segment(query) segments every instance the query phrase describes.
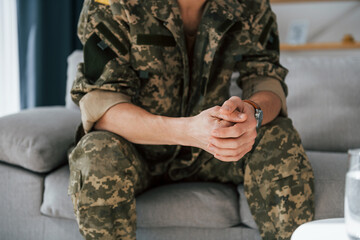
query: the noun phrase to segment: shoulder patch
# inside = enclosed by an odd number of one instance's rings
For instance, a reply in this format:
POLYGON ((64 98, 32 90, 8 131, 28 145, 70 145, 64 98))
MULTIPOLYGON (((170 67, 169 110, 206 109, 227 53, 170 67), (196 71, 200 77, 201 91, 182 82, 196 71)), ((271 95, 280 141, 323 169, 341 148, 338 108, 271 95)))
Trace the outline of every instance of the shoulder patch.
POLYGON ((89 78, 90 82, 96 82, 101 75, 103 71, 106 64, 111 60, 117 57, 114 51, 109 47, 100 39, 96 33, 93 33, 87 41, 84 46, 84 73, 87 78, 89 78))
POLYGON ((95 2, 106 5, 110 5, 110 4, 109 0, 95 0, 95 2))

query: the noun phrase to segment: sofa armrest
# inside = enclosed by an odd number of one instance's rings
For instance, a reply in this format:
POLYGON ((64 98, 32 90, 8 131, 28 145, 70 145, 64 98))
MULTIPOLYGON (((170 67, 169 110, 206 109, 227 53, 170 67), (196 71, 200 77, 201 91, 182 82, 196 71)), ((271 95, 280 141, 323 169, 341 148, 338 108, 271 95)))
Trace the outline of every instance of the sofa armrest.
POLYGON ((73 142, 76 129, 81 122, 80 113, 77 111, 67 109, 64 107, 40 107, 22 111, 18 113, 0 118, 0 160, 13 165, 17 165, 35 172, 45 173, 63 164, 67 161, 67 151, 73 142))

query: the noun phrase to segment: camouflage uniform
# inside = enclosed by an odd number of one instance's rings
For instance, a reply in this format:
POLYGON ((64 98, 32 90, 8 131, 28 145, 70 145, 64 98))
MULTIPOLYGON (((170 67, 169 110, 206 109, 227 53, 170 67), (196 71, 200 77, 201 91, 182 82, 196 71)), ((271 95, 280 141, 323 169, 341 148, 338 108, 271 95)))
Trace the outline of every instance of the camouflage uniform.
POLYGON ((284 81, 287 71, 279 63, 278 37, 274 14, 265 0, 243 1, 239 0, 211 0, 207 1, 196 38, 190 73, 189 62, 179 9, 176 0, 167 1, 163 0, 85 0, 79 23, 79 36, 84 46, 84 62, 78 66, 78 74, 72 89, 73 100, 81 106, 84 134, 70 155, 70 167, 71 173, 69 191, 72 197, 80 230, 86 239, 135 239, 136 222, 135 195, 152 186, 162 183, 182 180, 231 182, 237 184, 243 183, 252 214, 264 239, 289 239, 294 229, 300 224, 313 219, 313 173, 298 135, 291 122, 286 116, 285 96, 287 91, 284 81), (115 134, 103 131, 91 131, 92 125, 110 107, 120 102, 131 102, 154 114, 175 117, 193 116, 210 107, 221 104, 229 98, 230 77, 235 70, 241 73, 237 82, 243 91, 243 98, 248 98, 257 91, 272 91, 282 99, 282 115, 269 124, 260 128, 253 150, 236 163, 221 162, 205 151, 191 147, 134 144, 115 134), (97 111, 91 112, 92 99, 96 99, 97 111), (89 122, 89 115, 96 117, 89 122))

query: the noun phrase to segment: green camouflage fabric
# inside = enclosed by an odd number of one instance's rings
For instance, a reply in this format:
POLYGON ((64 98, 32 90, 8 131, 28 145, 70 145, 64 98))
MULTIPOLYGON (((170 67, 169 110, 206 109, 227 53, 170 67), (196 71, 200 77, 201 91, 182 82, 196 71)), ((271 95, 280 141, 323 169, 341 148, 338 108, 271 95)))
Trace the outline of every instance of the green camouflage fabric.
MULTIPOLYGON (((71 92, 74 102, 78 104, 84 95, 95 90, 118 92, 130 96, 133 103, 154 114, 175 117, 193 116, 210 107, 221 104, 229 98, 230 77, 234 71, 240 72, 239 85, 243 90, 243 98, 249 98, 261 82, 270 79, 278 81, 286 95, 287 91, 284 79, 288 71, 279 64, 279 44, 275 17, 267 0, 240 1, 236 0, 208 0, 206 4, 195 42, 192 71, 189 73, 189 62, 180 13, 176 0, 110 0, 108 5, 94 0, 85 0, 79 22, 78 35, 84 46, 84 62, 78 66, 78 73, 71 92)), ((244 183, 247 198, 253 215, 264 239, 288 239, 296 226, 313 218, 312 171, 296 132, 287 118, 280 118, 272 123, 260 129, 257 143, 253 151, 236 163, 223 163, 206 152, 196 148, 176 146, 144 145, 131 144, 117 135, 107 132, 91 132, 82 137, 70 156, 71 173, 69 191, 72 197, 80 231, 86 239, 135 239, 136 220, 135 207, 135 195, 148 188, 164 176, 170 181, 189 180, 214 180, 222 182, 244 183)))
POLYGON ((143 191, 150 185, 151 176, 143 157, 138 153, 133 145, 117 135, 109 132, 98 132, 96 131, 84 136, 70 155, 70 179, 68 191, 72 198, 75 213, 81 234, 87 239, 100 240, 118 239, 125 240, 131 240, 135 239, 136 224, 136 216, 135 195, 143 191))
MULTIPOLYGON (((313 173, 297 132, 293 127, 290 118, 279 117, 269 124, 260 128, 253 150, 237 162, 221 162, 204 151, 199 155, 200 168, 190 176, 178 180, 185 181, 213 181, 225 183, 244 184, 245 192, 251 211, 263 239, 270 240, 281 240, 290 239, 292 233, 300 225, 313 219, 314 210, 313 187, 314 189, 313 173)), ((117 239, 136 239, 136 213, 135 196, 150 187, 160 184, 175 182, 169 176, 168 172, 163 172, 161 177, 151 175, 151 164, 130 142, 115 134, 104 131, 94 131, 84 136, 70 155, 70 169, 71 173, 69 189, 69 194, 71 194, 80 231, 86 239, 100 240, 117 239)), ((179 156, 173 162, 181 162, 184 156, 179 156)), ((182 153, 187 154, 185 149, 182 153)))
MULTIPOLYGON (((133 103, 154 114, 172 117, 193 116, 208 108, 221 104, 229 98, 230 77, 234 71, 240 72, 239 84, 243 89, 243 99, 248 98, 253 94, 254 84, 267 79, 275 79, 281 83, 285 92, 287 92, 284 79, 288 71, 279 64, 278 36, 275 16, 271 10, 268 2, 264 0, 245 1, 231 0, 209 0, 206 4, 195 42, 192 73, 189 72, 189 62, 179 9, 176 0, 167 1, 163 0, 134 0, 130 1, 112 0, 108 6, 92 0, 86 0, 79 21, 78 35, 84 45, 84 63, 79 65, 78 73, 71 92, 74 102, 78 104, 81 98, 87 93, 94 90, 101 90, 119 92, 130 96, 133 103)), ((154 175, 166 170, 180 149, 178 146, 136 145, 138 149, 148 157, 155 167, 154 175)), ((187 159, 175 166, 171 174, 172 178, 182 178, 184 174, 190 175, 197 167, 196 159, 202 150, 192 148, 192 160, 187 159), (190 172, 182 171, 177 174, 179 168, 185 168, 190 172)))

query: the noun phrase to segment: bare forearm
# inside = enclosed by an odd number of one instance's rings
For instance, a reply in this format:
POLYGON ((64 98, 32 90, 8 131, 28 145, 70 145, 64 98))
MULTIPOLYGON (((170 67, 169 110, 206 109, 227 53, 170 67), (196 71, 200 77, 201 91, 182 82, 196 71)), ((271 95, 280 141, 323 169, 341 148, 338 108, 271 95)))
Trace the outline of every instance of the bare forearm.
POLYGON ((187 145, 186 136, 186 129, 185 125, 188 119, 184 118, 173 118, 156 115, 150 113, 141 108, 130 103, 122 103, 116 105, 108 110, 96 124, 95 126, 95 130, 104 130, 116 133, 131 142, 139 144, 170 145, 187 145))
POLYGON ((264 125, 270 122, 276 118, 279 114, 281 109, 281 101, 279 97, 275 94, 271 92, 267 91, 261 91, 263 92, 258 92, 253 95, 250 99, 258 104, 261 108, 263 112, 263 118, 262 125, 264 125))

